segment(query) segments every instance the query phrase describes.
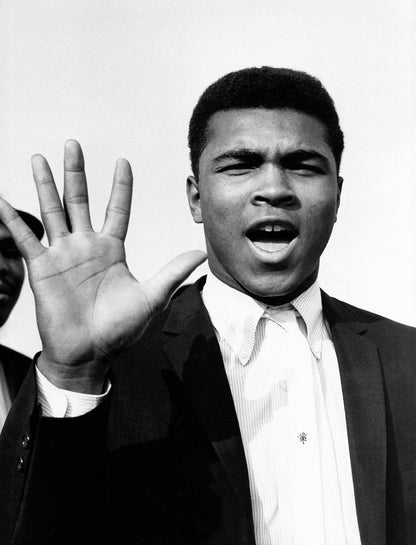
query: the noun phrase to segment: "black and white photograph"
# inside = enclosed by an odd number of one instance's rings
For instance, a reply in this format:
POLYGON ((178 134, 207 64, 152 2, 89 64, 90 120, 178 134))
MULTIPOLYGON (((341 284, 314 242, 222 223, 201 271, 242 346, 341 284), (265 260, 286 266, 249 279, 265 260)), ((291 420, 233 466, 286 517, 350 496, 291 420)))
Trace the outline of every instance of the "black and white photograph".
POLYGON ((0 535, 2 545, 416 545, 416 5, 413 0, 66 0, 1 0, 0 7, 0 535))

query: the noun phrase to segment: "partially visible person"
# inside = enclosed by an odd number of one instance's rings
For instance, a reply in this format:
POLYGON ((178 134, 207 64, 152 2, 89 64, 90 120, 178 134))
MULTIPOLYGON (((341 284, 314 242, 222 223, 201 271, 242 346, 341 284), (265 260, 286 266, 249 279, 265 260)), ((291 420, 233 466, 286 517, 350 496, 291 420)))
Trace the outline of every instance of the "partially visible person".
MULTIPOLYGON (((19 297, 24 280, 25 272, 22 257, 15 244, 6 226, 0 222, 0 328, 6 323, 19 297)), ((30 365, 31 360, 22 354, 0 344, 0 432, 3 427, 8 412, 30 365)), ((28 226, 32 229, 38 238, 42 238, 44 231, 41 222, 29 213, 20 211, 20 215, 28 226)))

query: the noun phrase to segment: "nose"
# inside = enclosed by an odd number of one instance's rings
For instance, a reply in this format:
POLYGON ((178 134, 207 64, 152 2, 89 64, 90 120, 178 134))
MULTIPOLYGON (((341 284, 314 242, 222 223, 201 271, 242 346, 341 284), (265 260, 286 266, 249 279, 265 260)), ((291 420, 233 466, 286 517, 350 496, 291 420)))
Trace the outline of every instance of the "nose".
POLYGON ((258 205, 269 204, 273 206, 284 206, 288 207, 292 206, 296 203, 297 199, 289 178, 288 173, 282 167, 272 164, 267 164, 259 171, 258 178, 258 182, 252 194, 252 203, 258 205))

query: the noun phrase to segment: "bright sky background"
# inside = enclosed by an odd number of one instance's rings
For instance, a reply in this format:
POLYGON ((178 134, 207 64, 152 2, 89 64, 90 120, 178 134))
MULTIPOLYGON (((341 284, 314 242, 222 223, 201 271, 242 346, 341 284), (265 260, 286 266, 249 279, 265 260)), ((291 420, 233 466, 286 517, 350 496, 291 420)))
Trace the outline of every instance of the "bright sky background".
MULTIPOLYGON (((169 258, 187 249, 204 248, 202 227, 193 224, 186 203, 185 180, 190 171, 186 141, 187 125, 193 106, 206 86, 228 71, 248 66, 265 64, 303 69, 319 77, 335 100, 346 137, 346 150, 341 173, 345 179, 341 208, 333 237, 321 263, 321 286, 334 296, 416 326, 416 152, 416 4, 410 0, 128 0, 2 0, 0 7, 0 170, 2 174, 0 193, 18 207, 38 214, 37 200, 31 176, 30 155, 41 151, 49 160, 61 185, 62 148, 65 138, 76 138, 83 144, 89 178, 93 217, 97 227, 101 227, 115 160, 122 155, 132 162, 136 183, 132 219, 127 245, 129 267, 141 279, 155 273, 169 258)), ((12 317, 0 333, 1 342, 31 355, 40 347, 35 324, 33 299, 27 284, 12 317)), ((203 266, 193 278, 204 272, 203 266)))

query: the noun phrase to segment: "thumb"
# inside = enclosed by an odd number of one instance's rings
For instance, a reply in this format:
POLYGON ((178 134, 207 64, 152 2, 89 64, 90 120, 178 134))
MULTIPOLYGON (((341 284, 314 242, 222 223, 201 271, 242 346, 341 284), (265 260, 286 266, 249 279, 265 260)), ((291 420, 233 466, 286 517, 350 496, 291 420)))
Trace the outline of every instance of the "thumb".
POLYGON ((205 252, 196 250, 186 252, 175 257, 152 278, 144 283, 146 292, 148 292, 148 300, 154 304, 153 311, 160 311, 167 306, 171 297, 175 291, 190 274, 201 264, 205 261, 207 257, 205 252))

